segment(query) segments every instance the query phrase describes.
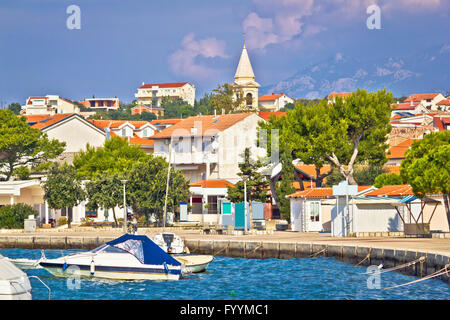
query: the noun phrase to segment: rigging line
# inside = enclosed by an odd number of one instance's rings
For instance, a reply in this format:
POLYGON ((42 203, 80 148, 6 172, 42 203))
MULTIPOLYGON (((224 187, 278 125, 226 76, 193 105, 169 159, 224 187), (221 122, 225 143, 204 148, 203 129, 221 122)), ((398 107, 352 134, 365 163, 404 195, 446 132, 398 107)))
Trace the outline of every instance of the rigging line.
MULTIPOLYGON (((377 273, 380 274, 393 271, 406 267, 413 265, 419 262, 423 263, 425 260, 425 256, 423 256, 417 259, 401 265, 390 268, 383 270, 377 273)), ((359 273, 362 274, 372 274, 372 272, 365 272, 363 273, 359 273)))
POLYGON ((311 255, 310 258, 311 258, 315 257, 324 252, 328 249, 326 248, 323 249, 316 253, 311 255))
POLYGON ((369 259, 372 251, 372 248, 370 248, 368 253, 365 258, 355 265, 356 266, 358 266, 366 260, 369 259))
POLYGON ((445 267, 429 275, 419 279, 402 284, 386 288, 383 290, 387 290, 404 286, 430 279, 436 277, 446 274, 448 278, 449 277, 450 277, 449 271, 450 267, 450 264, 447 264, 445 267))

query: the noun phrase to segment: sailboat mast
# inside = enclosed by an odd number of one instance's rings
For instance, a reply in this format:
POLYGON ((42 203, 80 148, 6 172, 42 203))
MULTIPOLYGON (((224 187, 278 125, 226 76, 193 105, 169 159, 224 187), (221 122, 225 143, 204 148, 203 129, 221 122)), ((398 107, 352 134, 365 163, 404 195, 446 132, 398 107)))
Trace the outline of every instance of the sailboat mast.
POLYGON ((171 155, 172 151, 171 144, 171 138, 169 141, 169 159, 168 164, 167 179, 166 188, 165 201, 163 215, 163 228, 165 228, 166 224, 167 203, 168 197, 169 185, 170 177, 170 173, 171 155))

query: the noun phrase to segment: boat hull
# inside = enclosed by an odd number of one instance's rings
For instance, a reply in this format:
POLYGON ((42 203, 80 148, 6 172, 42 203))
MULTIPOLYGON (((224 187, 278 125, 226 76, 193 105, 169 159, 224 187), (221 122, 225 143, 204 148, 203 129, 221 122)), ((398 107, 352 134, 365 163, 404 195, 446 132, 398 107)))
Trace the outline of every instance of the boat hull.
POLYGON ((174 258, 184 265, 185 272, 190 273, 198 273, 205 272, 209 264, 213 259, 215 257, 208 255, 178 255, 174 256, 174 258))
POLYGON ((95 269, 91 269, 91 265, 82 265, 72 264, 65 266, 61 263, 41 262, 40 265, 56 277, 76 277, 78 276, 86 278, 96 278, 120 280, 179 280, 181 275, 181 269, 169 269, 169 273, 163 268, 159 268, 156 266, 149 266, 140 268, 132 267, 106 266, 95 266, 95 269))

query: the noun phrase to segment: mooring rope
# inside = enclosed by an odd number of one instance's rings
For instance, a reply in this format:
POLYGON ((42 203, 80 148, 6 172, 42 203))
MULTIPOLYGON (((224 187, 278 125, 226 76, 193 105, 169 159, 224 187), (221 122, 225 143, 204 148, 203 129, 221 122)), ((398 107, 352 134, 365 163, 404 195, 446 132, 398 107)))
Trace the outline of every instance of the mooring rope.
MULTIPOLYGON (((422 256, 419 258, 404 264, 390 268, 386 269, 380 271, 379 274, 393 271, 410 266, 415 264, 419 262, 421 263, 421 267, 422 266, 424 261, 425 261, 425 256, 422 256)), ((373 272, 366 272, 364 273, 360 273, 363 274, 373 274, 373 272)))
POLYGON ((419 279, 415 280, 402 284, 386 288, 383 290, 387 290, 396 288, 408 285, 430 279, 436 277, 446 274, 448 278, 449 277, 450 277, 449 271, 450 267, 450 264, 446 264, 445 267, 429 275, 419 279))
POLYGON ((358 266, 366 260, 369 259, 372 251, 372 248, 370 248, 368 253, 365 258, 355 265, 356 266, 358 266))
POLYGON ((322 253, 326 251, 327 248, 325 248, 316 253, 311 255, 310 258, 316 257, 317 256, 322 253))

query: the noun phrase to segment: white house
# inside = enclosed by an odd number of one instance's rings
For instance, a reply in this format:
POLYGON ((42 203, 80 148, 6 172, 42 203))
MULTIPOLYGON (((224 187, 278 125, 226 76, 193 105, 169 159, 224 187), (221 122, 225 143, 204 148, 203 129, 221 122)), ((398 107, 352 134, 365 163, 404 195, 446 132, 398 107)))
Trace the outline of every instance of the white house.
POLYGON ((238 165, 242 160, 242 156, 246 147, 250 148, 250 153, 253 159, 265 156, 265 149, 257 147, 255 143, 257 138, 258 122, 264 119, 254 113, 239 113, 234 114, 199 116, 189 117, 165 129, 151 137, 154 141, 154 154, 169 159, 169 153, 171 154, 170 163, 177 169, 181 170, 185 176, 193 182, 201 180, 224 179, 233 183, 241 179, 237 174, 240 170, 238 165))
POLYGON ((442 94, 438 93, 432 93, 428 94, 413 94, 408 97, 404 102, 407 103, 419 103, 421 104, 429 110, 438 110, 437 106, 438 107, 437 103, 445 99, 445 98, 442 94))
POLYGON ((175 83, 156 83, 146 84, 143 82, 135 95, 138 101, 138 104, 146 106, 161 107, 161 102, 163 97, 167 97, 180 98, 187 102, 188 104, 193 106, 195 101, 195 86, 187 82, 175 83))
POLYGON ((79 113, 80 111, 78 106, 72 102, 60 97, 57 95, 46 95, 48 96, 36 97, 29 97, 26 102, 26 104, 22 106, 21 114, 26 115, 51 115, 63 113, 79 113))
POLYGON ((261 110, 274 111, 278 111, 283 108, 286 104, 290 103, 294 103, 295 101, 294 99, 289 97, 282 92, 280 93, 282 94, 276 94, 272 92, 272 94, 270 95, 264 95, 258 98, 259 109, 261 110))
POLYGON ((221 224, 221 203, 227 196, 227 187, 233 187, 233 184, 223 179, 216 179, 212 180, 203 180, 191 183, 189 189, 191 193, 189 204, 191 207, 191 213, 188 214, 188 221, 217 224, 221 224))

